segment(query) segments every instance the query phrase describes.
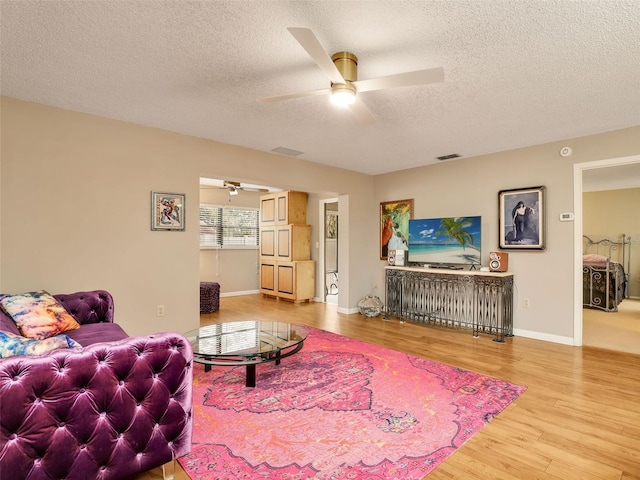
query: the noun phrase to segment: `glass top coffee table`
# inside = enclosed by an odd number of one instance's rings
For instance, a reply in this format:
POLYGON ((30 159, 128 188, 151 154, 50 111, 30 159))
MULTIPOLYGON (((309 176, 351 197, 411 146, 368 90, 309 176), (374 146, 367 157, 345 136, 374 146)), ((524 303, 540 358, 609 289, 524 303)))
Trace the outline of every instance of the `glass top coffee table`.
POLYGON ((205 372, 210 371, 212 365, 225 366, 246 366, 246 387, 256 387, 256 364, 272 361, 278 366, 281 360, 300 351, 303 347, 308 331, 302 326, 283 322, 250 320, 246 320, 208 325, 184 334, 193 346, 194 362, 205 364, 205 372))

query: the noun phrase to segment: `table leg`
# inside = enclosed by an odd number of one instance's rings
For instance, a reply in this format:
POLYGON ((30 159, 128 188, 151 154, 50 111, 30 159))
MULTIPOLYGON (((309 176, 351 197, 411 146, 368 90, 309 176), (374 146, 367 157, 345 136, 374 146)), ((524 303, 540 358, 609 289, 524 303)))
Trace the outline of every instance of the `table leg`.
POLYGON ((208 364, 205 364, 204 367, 204 371, 207 372, 211 371, 212 365, 208 364))
POLYGON ((255 387, 256 385, 256 364, 250 364, 246 365, 246 384, 245 382, 246 387, 255 387))

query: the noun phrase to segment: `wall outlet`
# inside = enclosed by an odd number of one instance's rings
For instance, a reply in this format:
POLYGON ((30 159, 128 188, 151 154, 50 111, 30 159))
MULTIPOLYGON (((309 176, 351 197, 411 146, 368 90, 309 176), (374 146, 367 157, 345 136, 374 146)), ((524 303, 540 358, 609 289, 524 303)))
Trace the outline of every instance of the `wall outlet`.
POLYGON ((158 305, 156 314, 159 318, 160 317, 164 316, 165 312, 165 308, 164 305, 158 305))
POLYGON ((528 298, 524 298, 523 300, 523 304, 524 308, 529 308, 530 306, 530 299, 528 298))

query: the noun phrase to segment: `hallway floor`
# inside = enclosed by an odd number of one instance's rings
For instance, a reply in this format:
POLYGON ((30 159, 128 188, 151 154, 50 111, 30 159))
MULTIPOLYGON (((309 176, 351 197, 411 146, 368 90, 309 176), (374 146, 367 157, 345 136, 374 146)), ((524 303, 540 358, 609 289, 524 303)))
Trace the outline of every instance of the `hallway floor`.
POLYGON ((640 299, 624 299, 618 307, 618 312, 608 312, 587 308, 583 309, 583 345, 630 353, 640 354, 640 299))

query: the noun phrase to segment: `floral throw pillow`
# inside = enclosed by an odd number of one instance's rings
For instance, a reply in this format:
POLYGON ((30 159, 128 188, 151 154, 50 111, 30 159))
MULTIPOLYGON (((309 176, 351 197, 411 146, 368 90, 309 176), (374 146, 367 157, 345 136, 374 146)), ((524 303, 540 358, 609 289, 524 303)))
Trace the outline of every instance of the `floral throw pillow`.
POLYGON ((32 339, 13 334, 8 332, 0 331, 0 358, 4 358, 17 355, 38 355, 50 352, 50 351, 63 348, 67 349, 81 346, 81 345, 65 335, 59 335, 41 340, 32 339))
POLYGON ((40 340, 54 336, 69 330, 80 328, 78 323, 53 296, 44 290, 30 292, 14 295, 6 295, 0 299, 0 307, 14 320, 23 336, 40 340))

